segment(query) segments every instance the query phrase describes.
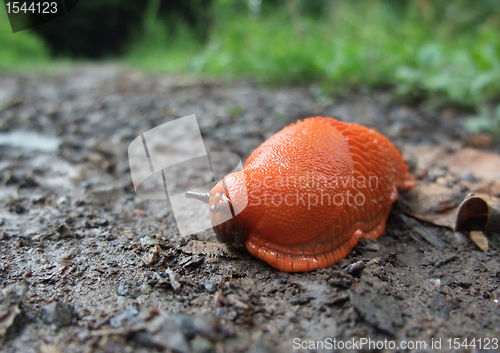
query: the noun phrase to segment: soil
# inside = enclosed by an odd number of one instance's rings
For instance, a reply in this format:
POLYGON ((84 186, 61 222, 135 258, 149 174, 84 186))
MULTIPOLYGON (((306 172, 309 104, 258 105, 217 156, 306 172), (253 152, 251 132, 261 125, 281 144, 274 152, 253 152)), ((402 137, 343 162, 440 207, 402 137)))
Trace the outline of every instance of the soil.
MULTIPOLYGON (((450 340, 454 351, 479 351, 478 339, 482 339, 482 348, 497 348, 500 337, 500 261, 497 239, 490 239, 490 249, 484 253, 468 237, 411 217, 395 203, 383 235, 377 240, 363 240, 347 257, 329 268, 295 274, 281 272, 246 253, 218 243, 212 230, 181 238, 169 203, 143 200, 134 195, 127 155, 128 144, 143 132, 176 118, 196 114, 207 150, 234 152, 244 160, 260 143, 290 123, 309 116, 332 116, 372 127, 388 136, 402 151, 419 183, 426 184, 448 175, 446 168, 422 167, 418 148, 455 150, 480 140, 483 149, 498 153, 500 147, 484 137, 470 137, 461 127, 467 114, 453 108, 435 109, 425 103, 411 104, 393 98, 393 93, 368 90, 332 99, 317 85, 272 88, 245 82, 230 83, 173 76, 154 76, 119 67, 90 65, 59 73, 28 75, 0 74, 0 286, 4 290, 0 302, 0 342, 4 352, 257 352, 336 351, 326 343, 338 340, 337 351, 368 350, 374 346, 351 347, 344 344, 361 339, 388 343, 379 351, 406 351, 387 346, 390 342, 416 344, 418 340, 427 344, 407 351, 435 351, 440 340, 442 351, 448 351, 450 340), (476 347, 462 345, 465 339, 475 339, 476 347)), ((460 200, 468 194, 468 187, 459 187, 460 200)), ((459 180, 471 181, 470 175, 458 176, 459 180)))

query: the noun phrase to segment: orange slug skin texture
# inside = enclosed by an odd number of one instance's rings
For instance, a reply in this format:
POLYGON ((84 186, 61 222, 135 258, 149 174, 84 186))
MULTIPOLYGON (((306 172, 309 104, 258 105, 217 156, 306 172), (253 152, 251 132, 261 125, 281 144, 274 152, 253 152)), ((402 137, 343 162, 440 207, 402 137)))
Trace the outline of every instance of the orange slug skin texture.
POLYGON ((408 189, 415 183, 399 152, 387 138, 375 131, 359 125, 341 122, 332 118, 314 117, 289 125, 263 143, 250 155, 241 172, 233 173, 225 178, 212 191, 225 189, 234 209, 242 210, 236 217, 218 226, 219 231, 233 231, 237 229, 250 253, 283 272, 304 272, 332 265, 348 255, 361 237, 376 239, 382 233, 393 202, 398 198, 397 189, 408 189))

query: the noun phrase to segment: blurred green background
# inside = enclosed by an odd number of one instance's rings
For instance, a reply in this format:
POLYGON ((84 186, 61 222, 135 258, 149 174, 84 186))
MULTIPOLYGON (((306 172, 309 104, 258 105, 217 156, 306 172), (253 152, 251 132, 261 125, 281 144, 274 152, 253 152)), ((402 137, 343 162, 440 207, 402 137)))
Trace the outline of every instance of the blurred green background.
POLYGON ((0 6, 0 71, 49 70, 69 61, 95 60, 120 62, 146 71, 215 77, 223 79, 246 78, 262 84, 288 84, 317 81, 327 93, 345 93, 364 87, 388 89, 398 97, 419 101, 424 99, 439 107, 456 106, 473 109, 478 117, 469 120, 466 127, 471 131, 484 131, 500 135, 500 1, 496 0, 190 0, 180 1, 150 0, 142 2, 134 0, 85 0, 63 17, 38 27, 14 34, 10 33, 4 6, 0 6))

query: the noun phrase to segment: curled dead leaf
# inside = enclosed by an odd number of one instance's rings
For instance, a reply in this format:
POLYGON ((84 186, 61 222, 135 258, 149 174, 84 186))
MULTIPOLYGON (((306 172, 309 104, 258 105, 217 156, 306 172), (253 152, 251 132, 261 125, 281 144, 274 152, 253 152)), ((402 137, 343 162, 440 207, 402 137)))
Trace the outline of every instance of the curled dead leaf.
POLYGON ((479 196, 470 193, 464 200, 459 207, 456 220, 455 227, 455 231, 480 231, 492 234, 500 234, 500 200, 484 195, 479 196))

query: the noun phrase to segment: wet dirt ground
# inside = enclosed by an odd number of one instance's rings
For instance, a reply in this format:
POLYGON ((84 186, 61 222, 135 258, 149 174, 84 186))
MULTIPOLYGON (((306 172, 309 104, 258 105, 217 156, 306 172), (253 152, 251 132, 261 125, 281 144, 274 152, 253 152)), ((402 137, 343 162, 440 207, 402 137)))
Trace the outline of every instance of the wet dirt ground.
MULTIPOLYGON (((261 142, 292 122, 309 116, 324 115, 370 126, 387 135, 402 151, 420 184, 448 177, 449 171, 419 164, 419 147, 459 149, 468 144, 478 144, 460 126, 467 114, 451 108, 435 110, 422 103, 412 105, 393 99, 390 93, 368 91, 331 99, 316 85, 280 88, 262 87, 246 82, 227 83, 168 76, 155 76, 110 66, 88 66, 56 74, 22 75, 0 74, 0 272, 0 340, 2 352, 264 352, 368 350, 374 346, 350 347, 347 343, 363 339, 387 343, 380 351, 433 351, 432 342, 441 342, 442 351, 472 351, 488 348, 497 348, 500 337, 500 259, 497 239, 492 239, 487 253, 446 227, 440 227, 412 218, 395 203, 384 234, 377 240, 362 240, 346 259, 329 268, 296 274, 283 273, 244 252, 217 243, 212 231, 180 237, 171 207, 165 201, 143 201, 134 194, 126 151, 131 141, 145 131, 176 118, 196 113, 207 150, 235 152, 244 160, 261 142), (398 345, 404 340, 412 349, 388 349, 391 341, 398 345), (462 346, 464 338, 475 339, 476 346, 462 346)), ((498 145, 479 139, 480 148, 499 153, 498 145)), ((464 186, 456 188, 461 200, 470 191, 464 186)), ((456 180, 472 179, 467 174, 456 180)))

